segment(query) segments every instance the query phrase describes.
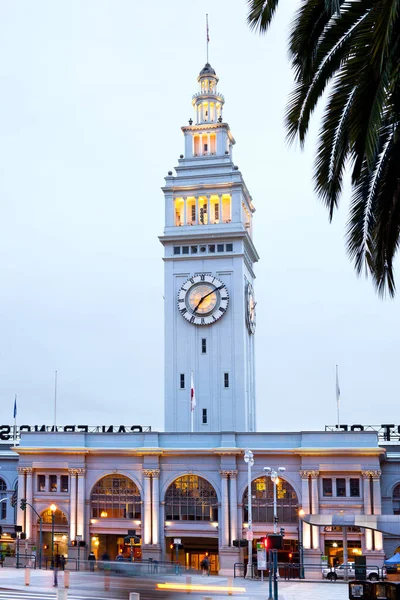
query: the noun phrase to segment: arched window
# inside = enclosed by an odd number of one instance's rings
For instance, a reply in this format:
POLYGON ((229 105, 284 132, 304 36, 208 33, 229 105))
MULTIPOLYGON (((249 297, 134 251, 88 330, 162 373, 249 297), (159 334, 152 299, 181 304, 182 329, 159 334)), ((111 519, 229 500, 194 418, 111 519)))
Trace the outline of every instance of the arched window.
MULTIPOLYGON (((64 512, 59 509, 58 509, 54 511, 54 523, 57 525, 68 525, 68 520, 64 512)), ((50 508, 43 511, 41 515, 43 524, 51 524, 52 522, 52 512, 50 508)))
MULTIPOLYGON (((252 489, 252 519, 253 523, 273 523, 273 483, 269 477, 260 477, 252 482, 251 491, 252 489)), ((298 520, 298 498, 292 486, 280 477, 276 492, 277 500, 277 515, 279 523, 296 523, 298 520)), ((244 521, 248 522, 248 490, 246 489, 243 498, 244 521)))
POLYGON ((167 520, 181 521, 218 521, 218 501, 216 493, 211 484, 203 478, 193 475, 185 475, 175 480, 169 487, 166 493, 165 500, 165 514, 167 520))
POLYGON ((393 514, 396 515, 400 515, 400 483, 394 487, 393 492, 392 498, 393 506, 393 514))
POLYGON ((127 477, 120 475, 107 475, 98 481, 93 489, 91 497, 91 516, 95 518, 136 519, 141 519, 141 498, 139 490, 136 484, 127 477))
POLYGON ((5 500, 1 502, 0 503, 0 518, 1 520, 6 519, 7 515, 7 501, 4 499, 8 497, 7 496, 6 491, 7 493, 7 486, 5 481, 1 478, 0 479, 0 500, 5 500))

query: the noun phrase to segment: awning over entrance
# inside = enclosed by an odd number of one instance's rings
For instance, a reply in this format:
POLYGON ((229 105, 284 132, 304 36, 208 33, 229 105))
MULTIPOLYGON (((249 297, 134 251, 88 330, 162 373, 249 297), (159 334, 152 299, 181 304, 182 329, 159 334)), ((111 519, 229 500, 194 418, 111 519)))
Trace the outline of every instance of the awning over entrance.
POLYGON ((316 514, 312 515, 308 514, 302 515, 302 520, 308 524, 322 527, 329 526, 337 526, 344 527, 355 526, 375 530, 383 533, 395 535, 400 535, 400 515, 363 515, 345 514, 337 513, 339 514, 326 515, 316 514))

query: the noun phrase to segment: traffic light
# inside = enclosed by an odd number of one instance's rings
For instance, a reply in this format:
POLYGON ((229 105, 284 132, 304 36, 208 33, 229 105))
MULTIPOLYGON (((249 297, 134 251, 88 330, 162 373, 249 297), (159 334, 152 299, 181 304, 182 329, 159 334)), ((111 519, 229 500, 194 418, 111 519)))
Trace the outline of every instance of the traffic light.
POLYGON ((25 511, 26 509, 27 502, 25 498, 22 498, 20 501, 20 506, 21 510, 25 511))
MULTIPOLYGON (((49 545, 48 544, 44 544, 43 548, 44 550, 48 550, 49 549, 49 545)), ((72 542, 72 545, 74 545, 74 542, 72 542)))
POLYGON ((170 546, 171 551, 174 547, 174 544, 171 543, 170 546))
POLYGON ((270 549, 269 541, 268 537, 264 537, 260 539, 260 543, 262 544, 265 549, 270 549))
POLYGON ((86 542, 82 540, 78 542, 78 546, 83 547, 87 546, 86 545, 86 542))
POLYGON ((282 550, 283 548, 283 539, 282 535, 278 534, 269 534, 268 537, 268 547, 269 549, 282 550))
POLYGON ((20 535, 20 539, 23 540, 27 539, 26 533, 25 532, 21 532, 20 535))
POLYGON ((2 526, 0 526, 0 537, 2 534, 2 526))
POLYGON ((291 553, 289 553, 289 559, 290 563, 293 557, 293 554, 291 553))
POLYGON ((77 546, 77 541, 76 540, 72 540, 71 543, 71 544, 73 547, 77 546))
POLYGON ((283 536, 285 535, 285 528, 281 527, 280 530, 280 535, 283 536))
POLYGON ((236 539, 232 541, 233 546, 236 547, 246 547, 248 544, 247 540, 243 539, 236 539))

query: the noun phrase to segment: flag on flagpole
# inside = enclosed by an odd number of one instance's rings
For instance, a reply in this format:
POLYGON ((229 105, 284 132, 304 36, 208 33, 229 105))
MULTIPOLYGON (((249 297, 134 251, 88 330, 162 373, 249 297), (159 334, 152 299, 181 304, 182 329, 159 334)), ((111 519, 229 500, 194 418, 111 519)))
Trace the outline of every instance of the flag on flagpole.
POLYGON ((194 411, 194 409, 196 405, 196 401, 195 392, 193 374, 193 370, 191 373, 191 401, 190 399, 191 405, 191 411, 194 411))
POLYGON ((14 405, 13 418, 15 419, 17 415, 17 396, 15 395, 14 405))
POLYGON ((206 26, 207 40, 208 44, 210 40, 209 35, 209 31, 208 18, 208 14, 206 14, 206 26))
POLYGON ((338 409, 340 405, 340 391, 338 373, 338 367, 336 364, 336 393, 337 405, 338 409))

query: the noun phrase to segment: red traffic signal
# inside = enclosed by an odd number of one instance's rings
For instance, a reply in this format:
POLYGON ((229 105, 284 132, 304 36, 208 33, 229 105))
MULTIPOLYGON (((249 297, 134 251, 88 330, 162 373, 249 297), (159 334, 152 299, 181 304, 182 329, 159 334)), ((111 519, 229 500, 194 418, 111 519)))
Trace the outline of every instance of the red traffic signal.
POLYGON ((264 537, 260 539, 260 543, 262 544, 265 549, 269 549, 269 541, 268 537, 264 537))

